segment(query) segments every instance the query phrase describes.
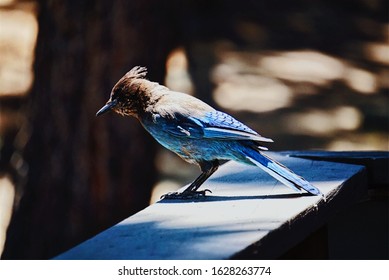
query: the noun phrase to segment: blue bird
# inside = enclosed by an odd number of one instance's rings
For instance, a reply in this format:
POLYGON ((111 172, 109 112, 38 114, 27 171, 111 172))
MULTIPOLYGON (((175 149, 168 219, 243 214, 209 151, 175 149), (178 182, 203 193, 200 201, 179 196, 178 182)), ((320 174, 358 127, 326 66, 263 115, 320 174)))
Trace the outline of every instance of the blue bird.
POLYGON ((208 190, 198 191, 199 187, 218 169, 220 161, 231 160, 251 165, 256 165, 287 186, 299 192, 304 190, 313 195, 321 195, 320 190, 315 187, 303 178, 297 175, 280 163, 260 151, 268 149, 262 146, 260 142, 273 142, 273 140, 264 137, 227 114, 216 110, 207 104, 192 96, 183 93, 171 91, 166 87, 146 79, 147 68, 137 66, 132 69, 121 78, 113 88, 109 100, 96 114, 96 117, 110 110, 124 116, 132 116, 138 119, 143 126, 161 145, 175 153, 187 162, 198 165, 203 173, 181 193, 176 192, 167 194, 162 197, 171 199, 194 198, 205 195, 208 190))

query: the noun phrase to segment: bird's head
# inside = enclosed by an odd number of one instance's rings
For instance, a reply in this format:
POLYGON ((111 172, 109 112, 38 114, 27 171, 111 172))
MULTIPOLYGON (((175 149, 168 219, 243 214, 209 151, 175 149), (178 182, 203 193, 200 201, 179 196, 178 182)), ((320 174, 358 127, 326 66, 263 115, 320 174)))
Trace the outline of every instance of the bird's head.
POLYGON ((132 116, 137 116, 140 110, 143 106, 142 102, 144 101, 145 81, 145 77, 147 73, 147 69, 144 67, 136 66, 124 75, 116 84, 113 88, 109 99, 105 105, 96 113, 96 117, 108 111, 112 110, 117 113, 121 115, 132 116))

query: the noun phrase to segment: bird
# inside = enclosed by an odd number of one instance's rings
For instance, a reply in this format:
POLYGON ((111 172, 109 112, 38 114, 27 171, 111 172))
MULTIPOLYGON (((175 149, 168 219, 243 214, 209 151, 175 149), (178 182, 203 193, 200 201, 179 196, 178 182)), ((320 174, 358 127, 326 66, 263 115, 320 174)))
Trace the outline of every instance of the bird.
POLYGON ((231 160, 250 165, 257 166, 285 185, 296 191, 301 193, 305 191, 312 195, 322 195, 321 191, 302 177, 298 175, 282 164, 263 153, 267 148, 263 146, 262 142, 273 142, 271 138, 266 138, 228 114, 215 109, 206 103, 191 95, 174 91, 156 82, 149 81, 146 77, 147 67, 135 66, 122 77, 114 86, 106 103, 95 115, 99 116, 109 111, 113 111, 123 116, 128 116, 137 118, 143 127, 163 146, 191 164, 196 164, 200 167, 201 173, 190 185, 181 192, 171 192, 164 195, 160 199, 191 199, 204 197, 211 189, 198 190, 203 183, 216 171, 222 162, 231 160))

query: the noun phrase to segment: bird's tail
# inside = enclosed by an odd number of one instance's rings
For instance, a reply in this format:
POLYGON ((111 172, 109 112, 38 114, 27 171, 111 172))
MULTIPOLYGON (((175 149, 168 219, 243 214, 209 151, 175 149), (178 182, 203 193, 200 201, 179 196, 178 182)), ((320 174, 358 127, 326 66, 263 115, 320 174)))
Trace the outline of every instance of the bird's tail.
POLYGON ((258 151, 251 148, 246 148, 243 152, 248 160, 287 186, 299 192, 303 189, 313 195, 322 195, 321 191, 315 187, 303 178, 292 171, 280 163, 274 160, 258 151))

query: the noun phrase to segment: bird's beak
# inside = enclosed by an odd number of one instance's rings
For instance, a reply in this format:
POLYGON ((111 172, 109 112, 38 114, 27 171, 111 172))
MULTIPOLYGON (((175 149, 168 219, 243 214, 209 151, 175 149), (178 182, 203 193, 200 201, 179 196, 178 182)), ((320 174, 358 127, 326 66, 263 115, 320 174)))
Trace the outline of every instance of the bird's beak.
POLYGON ((110 110, 116 106, 118 102, 116 101, 118 100, 111 100, 113 101, 108 101, 96 114, 96 116, 98 116, 110 110))

